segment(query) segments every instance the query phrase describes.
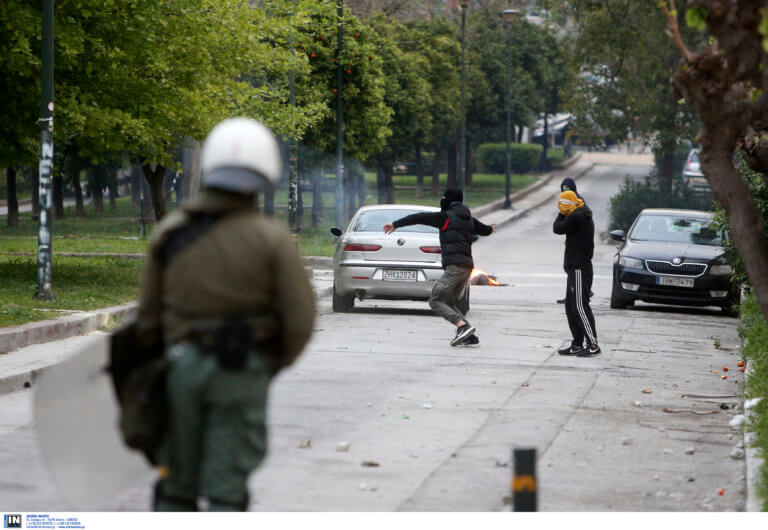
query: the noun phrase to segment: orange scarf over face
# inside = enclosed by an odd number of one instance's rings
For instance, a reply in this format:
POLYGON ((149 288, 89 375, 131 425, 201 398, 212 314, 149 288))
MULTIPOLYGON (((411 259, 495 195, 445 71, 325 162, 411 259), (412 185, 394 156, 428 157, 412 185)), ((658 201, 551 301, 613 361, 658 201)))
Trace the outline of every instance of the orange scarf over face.
POLYGON ((558 209, 562 215, 567 216, 575 210, 584 206, 583 200, 578 197, 574 191, 567 190, 560 194, 558 201, 558 209))

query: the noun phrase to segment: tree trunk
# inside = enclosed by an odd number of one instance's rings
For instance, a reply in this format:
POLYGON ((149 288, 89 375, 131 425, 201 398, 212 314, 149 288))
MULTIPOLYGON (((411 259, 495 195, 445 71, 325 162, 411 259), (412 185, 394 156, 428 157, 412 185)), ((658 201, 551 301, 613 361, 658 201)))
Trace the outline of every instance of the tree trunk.
POLYGON ((447 152, 447 187, 451 187, 455 188, 458 187, 458 174, 457 176, 458 164, 457 160, 458 152, 458 148, 456 143, 452 143, 448 145, 447 152))
POLYGON ((764 317, 768 322, 768 240, 764 232, 761 217, 751 192, 733 164, 733 151, 728 149, 719 149, 715 146, 708 147, 708 142, 702 138, 701 166, 716 197, 726 210, 734 241, 745 267, 764 317))
POLYGON ((152 204, 156 220, 159 222, 167 214, 165 199, 163 193, 163 183, 166 172, 166 167, 159 164, 153 170, 149 164, 142 162, 142 168, 147 181, 149 185, 152 204))
POLYGON ((549 169, 547 154, 549 145, 549 132, 548 125, 549 125, 547 113, 545 109, 544 116, 544 126, 543 147, 542 156, 540 162, 540 167, 543 171, 549 169))
POLYGON ((296 223, 296 227, 297 231, 303 231, 305 227, 305 216, 303 199, 302 186, 302 178, 299 176, 297 180, 297 200, 296 223))
POLYGON ((357 174, 357 185, 356 189, 358 197, 358 208, 359 208, 365 205, 367 197, 367 188, 364 174, 362 171, 357 174))
POLYGON ((19 224, 19 213, 17 193, 17 174, 15 166, 9 164, 6 168, 7 192, 7 225, 10 227, 17 227, 19 224))
POLYGON ((312 226, 315 227, 321 226, 323 222, 324 204, 324 198, 323 194, 324 190, 324 170, 315 170, 312 176, 313 195, 312 218, 312 226))
POLYGON ((118 185, 116 179, 113 179, 109 185, 108 183, 108 189, 110 210, 117 210, 116 200, 118 196, 118 193, 117 189, 118 185))
POLYGON ((392 164, 387 164, 384 169, 385 182, 386 198, 386 204, 394 204, 395 202, 394 190, 393 177, 393 169, 392 164))
POLYGON ((433 162, 432 163, 432 172, 431 191, 431 195, 434 197, 438 196, 439 191, 440 163, 440 150, 438 146, 435 146, 433 162))
POLYGON ((474 154, 472 149, 472 145, 468 137, 466 145, 466 155, 465 162, 466 166, 465 173, 465 187, 471 186, 473 179, 473 158, 474 154))
POLYGON ((377 166, 377 192, 378 204, 386 204, 386 179, 384 166, 377 166))
POLYGON ((139 167, 136 164, 132 165, 130 170, 131 172, 130 189, 131 187, 131 206, 134 208, 139 208, 141 199, 141 178, 142 178, 139 167))
POLYGON ((71 180, 73 187, 75 199, 76 213, 76 218, 81 218, 85 217, 83 194, 82 187, 80 179, 81 173, 81 167, 78 166, 75 170, 71 176, 71 180))
POLYGON ((63 179, 61 174, 56 174, 52 177, 53 199, 53 215, 54 219, 63 219, 65 216, 63 202, 63 179))
POLYGON ((172 202, 173 182, 174 173, 166 171, 163 181, 163 193, 166 203, 172 202))
POLYGON ((416 192, 416 198, 419 199, 423 198, 424 192, 424 176, 422 164, 422 159, 421 146, 416 144, 416 175, 417 179, 416 192))
POLYGON ((92 206, 94 211, 98 213, 104 213, 103 198, 103 189, 98 186, 94 186, 94 188, 92 191, 92 206))
POLYGON ((664 193, 668 196, 671 196, 672 187, 672 183, 674 176, 674 153, 676 145, 674 141, 670 141, 666 142, 662 142, 659 148, 659 166, 658 168, 660 180, 662 184, 664 193))
POLYGON ((274 191, 270 192, 264 192, 264 214, 270 217, 274 217, 275 211, 275 192, 274 191))

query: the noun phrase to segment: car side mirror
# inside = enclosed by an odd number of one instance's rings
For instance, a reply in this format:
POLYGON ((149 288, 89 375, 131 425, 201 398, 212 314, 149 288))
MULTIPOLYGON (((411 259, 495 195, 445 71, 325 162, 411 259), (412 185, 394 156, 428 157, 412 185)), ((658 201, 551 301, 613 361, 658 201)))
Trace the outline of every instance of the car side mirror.
POLYGON ((610 233, 610 235, 612 240, 621 242, 626 240, 625 233, 623 230, 615 230, 610 233))
POLYGON ((330 230, 331 235, 337 238, 342 236, 343 233, 341 229, 337 227, 331 227, 330 230))

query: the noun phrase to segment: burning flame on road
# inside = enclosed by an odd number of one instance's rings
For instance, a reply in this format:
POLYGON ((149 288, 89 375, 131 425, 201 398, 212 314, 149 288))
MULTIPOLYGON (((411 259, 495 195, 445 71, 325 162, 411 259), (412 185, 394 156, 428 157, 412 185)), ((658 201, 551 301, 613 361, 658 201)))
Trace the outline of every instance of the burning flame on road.
POLYGON ((491 275, 484 271, 475 267, 472 271, 470 278, 470 285, 479 285, 500 286, 502 285, 495 276, 491 275))

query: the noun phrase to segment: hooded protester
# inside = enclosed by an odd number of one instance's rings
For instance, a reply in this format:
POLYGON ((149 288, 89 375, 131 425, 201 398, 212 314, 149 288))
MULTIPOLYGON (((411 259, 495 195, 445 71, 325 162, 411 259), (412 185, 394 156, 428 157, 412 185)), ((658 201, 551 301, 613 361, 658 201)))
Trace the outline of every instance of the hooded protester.
POLYGON ((445 191, 440 203, 441 211, 411 214, 384 226, 383 231, 389 234, 402 227, 419 224, 435 227, 440 230, 440 238, 442 265, 445 271, 433 288, 429 302, 431 309, 457 327, 456 334, 450 346, 479 344, 479 340, 475 334, 476 329, 467 321, 466 317, 456 306, 462 291, 469 288, 468 282, 474 265, 471 247, 475 235, 489 236, 494 230, 494 225, 488 226, 473 218, 469 209, 463 203, 463 190, 448 187, 445 191))
MULTIPOLYGON (((582 196, 578 193, 575 181, 572 177, 565 177, 561 183, 561 192, 569 191, 569 190, 574 192, 578 198, 585 202, 582 196)), ((565 304, 567 298, 557 299, 557 303, 561 304, 565 304)), ((593 292, 590 290, 589 294, 590 298, 593 296, 593 292)))
POLYGON ((594 248, 594 224, 591 210, 575 192, 569 189, 560 194, 558 201, 559 213, 553 224, 553 233, 566 235, 564 266, 567 273, 566 313, 572 336, 571 346, 557 351, 562 355, 592 356, 602 353, 598 344, 594 317, 589 304, 589 295, 593 279, 592 259, 594 248))

